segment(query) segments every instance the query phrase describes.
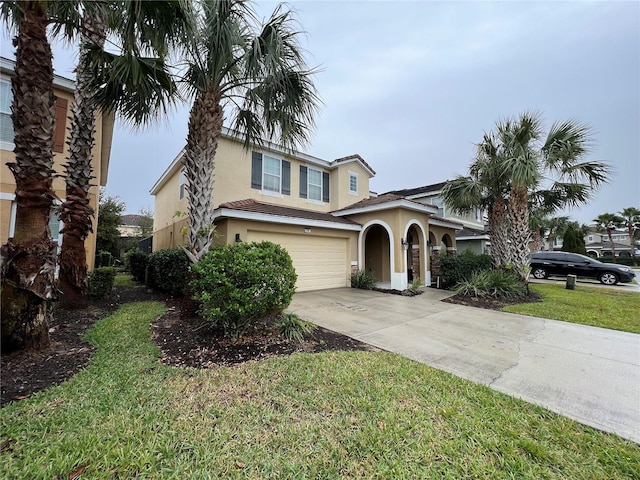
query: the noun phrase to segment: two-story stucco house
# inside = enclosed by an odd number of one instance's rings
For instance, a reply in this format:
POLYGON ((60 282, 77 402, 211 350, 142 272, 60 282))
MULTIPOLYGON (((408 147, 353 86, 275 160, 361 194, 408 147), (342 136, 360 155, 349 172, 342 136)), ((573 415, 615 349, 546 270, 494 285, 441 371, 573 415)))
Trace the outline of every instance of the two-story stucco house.
MULTIPOLYGON (((0 231, 0 244, 5 244, 14 233, 16 211, 15 196, 15 179, 6 164, 14 161, 13 127, 10 108, 12 99, 11 80, 15 67, 15 61, 0 57, 0 231)), ((68 157, 68 144, 69 138, 68 125, 75 84, 73 80, 55 74, 54 79, 54 93, 56 97, 56 116, 54 142, 54 169, 57 174, 62 175, 64 171, 63 165, 68 157)), ((98 115, 96 126, 95 143, 92 159, 93 173, 101 186, 106 186, 113 129, 113 117, 98 115)), ((93 230, 85 242, 89 270, 93 269, 95 255, 97 214, 99 198, 99 186, 93 186, 89 192, 90 204, 96 212, 93 230)), ((63 241, 63 236, 59 233, 62 227, 56 215, 52 212, 49 225, 54 240, 60 245, 63 241)), ((60 176, 54 179, 53 190, 61 202, 65 197, 65 180, 60 176)))
MULTIPOLYGON (((456 231, 456 242, 457 252, 460 253, 469 250, 476 254, 489 253, 490 243, 489 235, 484 222, 484 212, 480 209, 476 209, 473 213, 462 215, 455 212, 444 203, 441 194, 446 182, 439 182, 441 183, 432 184, 414 188, 391 191, 389 193, 403 196, 412 200, 437 207, 438 211, 437 215, 442 218, 457 222, 463 224, 463 229, 456 231)), ((441 248, 450 248, 450 245, 442 245, 441 248)))
MULTIPOLYGON (((226 243, 267 240, 281 245, 289 251, 298 276, 297 289, 301 291, 349 286, 350 273, 359 269, 372 270, 379 280, 394 289, 403 290, 416 276, 424 284, 430 285, 430 245, 446 244, 455 249, 455 231, 462 228, 461 224, 436 217, 438 209, 397 195, 369 196, 369 181, 376 173, 358 154, 330 161, 282 148, 271 143, 246 151, 234 133, 225 128, 219 142, 216 158, 213 198, 218 243, 226 243)), ((181 151, 150 190, 155 197, 153 251, 185 244, 186 238, 184 228, 187 224, 186 216, 175 213, 188 211, 185 184, 181 151)))

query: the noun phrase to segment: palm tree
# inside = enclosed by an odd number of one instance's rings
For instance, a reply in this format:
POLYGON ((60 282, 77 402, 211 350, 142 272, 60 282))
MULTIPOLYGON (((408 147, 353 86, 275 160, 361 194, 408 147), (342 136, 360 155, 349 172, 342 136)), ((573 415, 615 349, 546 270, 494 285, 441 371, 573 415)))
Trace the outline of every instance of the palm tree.
MULTIPOLYGON (((555 239, 564 234, 570 224, 568 216, 545 216, 537 220, 537 224, 539 228, 541 238, 547 242, 551 251, 554 247, 555 239)), ((536 211, 532 211, 533 214, 536 211)))
POLYGON ((625 223, 625 219, 615 214, 609 213, 604 213, 597 216, 593 221, 598 231, 603 231, 607 233, 611 249, 613 263, 616 263, 615 245, 613 241, 612 234, 615 230, 622 227, 625 223))
POLYGON ((589 153, 592 134, 590 128, 573 121, 557 122, 553 124, 544 138, 539 115, 525 112, 516 119, 509 119, 498 124, 497 128, 502 161, 501 166, 510 182, 509 201, 509 214, 512 243, 512 259, 515 271, 526 282, 528 275, 529 210, 532 199, 546 199, 550 210, 561 207, 576 206, 587 201, 595 189, 607 181, 610 169, 604 162, 584 161, 583 157, 589 153), (541 188, 545 184, 551 185, 546 189, 541 188))
POLYGON ((62 231, 64 235, 60 257, 60 286, 62 303, 67 307, 86 308, 87 264, 84 242, 92 229, 93 209, 88 202, 92 176, 92 153, 94 142, 97 102, 101 105, 104 116, 112 116, 116 110, 123 111, 123 118, 135 124, 143 123, 154 116, 176 89, 172 81, 168 79, 162 58, 166 55, 170 46, 180 45, 191 32, 192 14, 190 3, 183 0, 158 2, 92 2, 84 11, 80 33, 80 48, 70 132, 69 159, 66 165, 66 198, 61 207, 60 217, 64 224, 62 231), (118 57, 103 51, 108 32, 118 40, 123 54, 118 57), (149 69, 150 75, 139 73, 145 71, 139 66, 149 62, 150 58, 142 58, 142 53, 159 55, 160 59, 153 59, 152 64, 156 69, 149 69), (106 61, 111 68, 106 68, 100 61, 106 61), (97 77, 99 73, 107 74, 107 78, 97 77))
POLYGON ((508 237, 508 222, 506 198, 507 194, 507 184, 501 170, 498 166, 499 162, 496 140, 492 134, 485 134, 483 141, 476 146, 476 157, 469 169, 469 175, 465 177, 459 175, 444 186, 442 193, 443 200, 448 207, 460 214, 470 213, 477 208, 487 209, 488 215, 488 223, 491 240, 491 255, 494 268, 499 269, 506 268, 510 261, 508 237))
POLYGON ((52 188, 53 172, 53 140, 55 116, 55 98, 53 90, 53 75, 52 54, 46 31, 49 21, 49 1, 21 1, 3 4, 0 13, 7 22, 16 26, 17 32, 14 42, 16 49, 16 64, 12 84, 11 116, 14 128, 15 162, 8 164, 16 183, 15 200, 17 204, 15 234, 2 249, 2 351, 23 348, 42 349, 49 345, 48 321, 50 314, 48 303, 54 292, 55 250, 48 227, 49 219, 55 196, 52 188))
POLYGON ((637 229, 640 229, 640 209, 633 207, 627 207, 622 210, 619 214, 623 219, 628 232, 632 256, 635 265, 636 257, 635 253, 636 249, 634 234, 637 229))
POLYGON ((187 141, 184 154, 189 218, 189 245, 187 253, 192 262, 196 262, 208 251, 213 239, 213 210, 212 199, 216 151, 225 118, 224 107, 232 107, 233 129, 244 138, 245 149, 260 143, 264 137, 274 138, 283 145, 291 147, 307 142, 319 101, 311 80, 312 71, 307 69, 297 40, 298 34, 293 28, 291 13, 279 6, 259 32, 254 33, 255 15, 248 2, 239 0, 228 1, 212 0, 201 2, 201 21, 187 60, 188 66, 185 82, 194 99, 189 118, 187 141))

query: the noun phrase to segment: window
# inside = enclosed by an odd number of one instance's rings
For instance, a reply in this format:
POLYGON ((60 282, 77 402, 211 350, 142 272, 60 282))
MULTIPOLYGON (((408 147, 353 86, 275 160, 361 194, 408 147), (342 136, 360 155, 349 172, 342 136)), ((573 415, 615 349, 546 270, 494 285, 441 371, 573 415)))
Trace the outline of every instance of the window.
POLYGON ((588 242, 593 242, 594 240, 594 239, 593 235, 589 235, 588 238, 588 242))
POLYGON ((308 168, 308 199, 322 202, 322 172, 314 169, 308 168))
POLYGON ((262 191, 261 193, 278 196, 279 194, 290 195, 290 162, 265 154, 253 152, 252 157, 251 187, 262 191))
POLYGON ((180 178, 179 183, 180 181, 179 188, 179 198, 180 200, 184 198, 185 196, 185 171, 183 168, 180 173, 180 178))
POLYGON ((322 202, 329 202, 329 173, 320 171, 306 166, 300 166, 300 197, 313 201, 322 202))
POLYGON ((349 193, 357 195, 358 191, 358 177, 357 173, 349 172, 349 193))
POLYGON ((267 155, 263 155, 263 174, 262 189, 268 191, 280 193, 281 189, 281 160, 267 155))
POLYGON ((13 143, 14 139, 14 134, 12 121, 10 116, 11 112, 11 103, 12 99, 11 86, 10 82, 4 80, 0 80, 0 142, 13 143))
MULTIPOLYGON (((12 100, 11 83, 6 80, 0 80, 0 142, 10 144, 14 144, 14 134, 13 123, 11 117, 11 106, 12 100)), ((63 153, 66 134, 67 111, 68 103, 67 99, 56 97, 55 108, 55 127, 53 139, 53 151, 59 153, 63 153)))
POLYGON ((438 208, 438 212, 437 216, 444 218, 445 216, 444 206, 441 198, 437 197, 433 197, 430 203, 438 208))

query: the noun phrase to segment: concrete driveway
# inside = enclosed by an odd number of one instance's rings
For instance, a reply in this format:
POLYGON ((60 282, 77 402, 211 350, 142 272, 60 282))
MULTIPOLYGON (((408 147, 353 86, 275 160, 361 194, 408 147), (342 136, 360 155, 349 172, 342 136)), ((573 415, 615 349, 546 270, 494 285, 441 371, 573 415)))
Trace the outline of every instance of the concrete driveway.
POLYGON ((422 295, 410 297, 346 288, 330 290, 296 293, 289 310, 314 323, 373 345, 539 405, 593 427, 615 433, 640 444, 640 335, 562 322, 462 306, 440 302, 451 293, 428 288, 422 295))

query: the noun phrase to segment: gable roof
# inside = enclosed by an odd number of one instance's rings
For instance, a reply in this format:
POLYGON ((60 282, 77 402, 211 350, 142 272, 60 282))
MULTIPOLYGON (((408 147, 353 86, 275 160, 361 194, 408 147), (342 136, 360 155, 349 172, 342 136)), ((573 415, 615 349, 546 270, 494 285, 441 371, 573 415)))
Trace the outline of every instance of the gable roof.
MULTIPOLYGON (((325 160, 297 151, 291 149, 287 149, 264 139, 261 144, 255 145, 251 147, 259 151, 270 151, 283 156, 318 166, 328 170, 332 170, 345 164, 353 162, 360 165, 370 178, 374 177, 376 172, 365 162, 360 155, 356 154, 330 161, 325 160)), ((171 163, 160 176, 150 190, 150 195, 156 195, 169 178, 183 166, 183 156, 186 150, 183 148, 176 156, 171 163)), ((240 142, 243 142, 239 133, 223 126, 221 137, 240 142)))
POLYGON ((343 229, 358 231, 361 229, 361 225, 346 218, 337 217, 329 213, 325 213, 261 202, 251 198, 242 200, 223 203, 215 210, 214 218, 240 218, 248 220, 252 220, 308 226, 343 229))
POLYGON ((434 193, 442 190, 447 182, 439 182, 441 183, 432 184, 414 188, 404 189, 391 191, 386 193, 399 195, 410 198, 416 196, 428 193, 434 193))
POLYGON ((332 212, 335 215, 341 216, 346 215, 392 209, 393 208, 404 208, 428 214, 433 214, 439 212, 436 207, 411 200, 399 195, 387 193, 376 197, 370 197, 362 200, 342 209, 332 212))

